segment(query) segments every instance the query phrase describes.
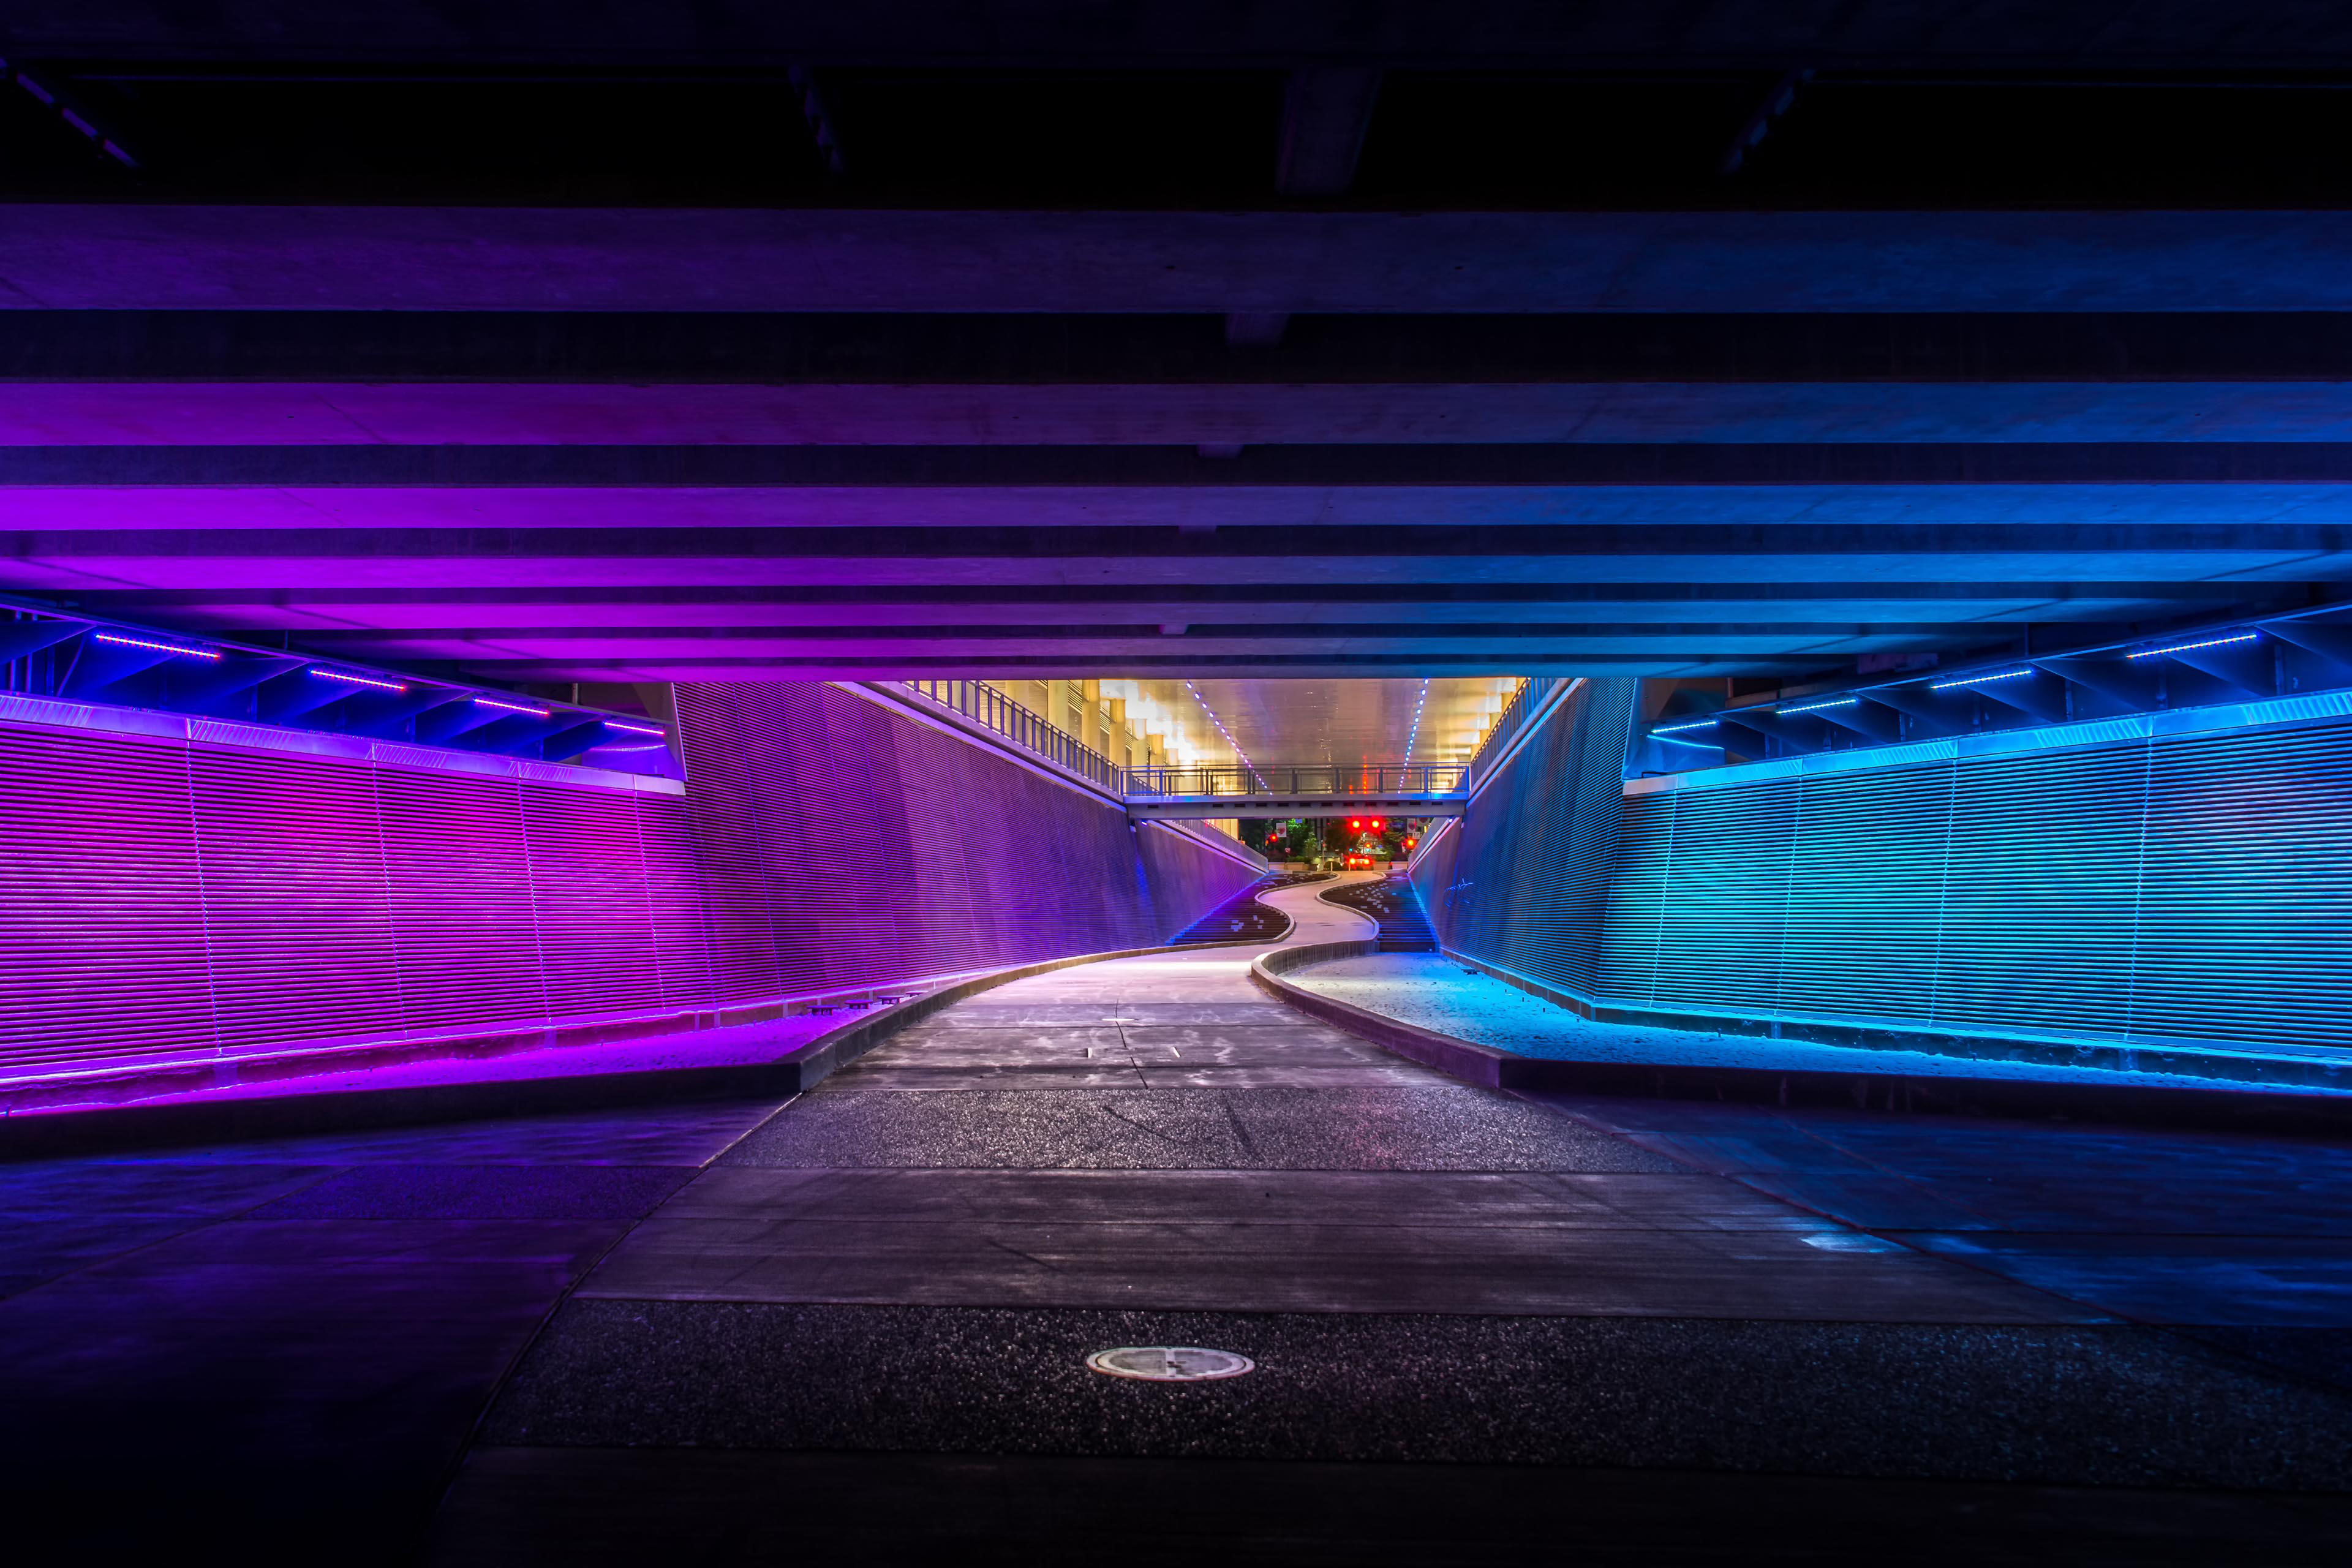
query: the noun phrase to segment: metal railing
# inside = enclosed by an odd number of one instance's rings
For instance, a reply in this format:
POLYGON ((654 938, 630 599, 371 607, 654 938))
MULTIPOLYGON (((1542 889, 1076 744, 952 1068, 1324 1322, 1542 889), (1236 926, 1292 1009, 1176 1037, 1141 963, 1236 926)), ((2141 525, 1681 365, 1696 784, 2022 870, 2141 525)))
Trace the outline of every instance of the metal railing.
POLYGON ((1355 798, 1452 795, 1465 787, 1471 775, 1468 765, 1457 763, 1358 767, 1322 765, 1276 766, 1121 766, 1010 698, 988 682, 973 680, 921 680, 888 683, 972 721, 1038 756, 1107 790, 1131 798, 1355 798))
POLYGON ((1506 705, 1475 752, 1469 766, 1468 782, 1485 777, 1490 764, 1545 699, 1565 682, 1566 678, 1527 679, 1506 705))
POLYGON ((1123 792, 1123 768, 985 682, 973 680, 920 680, 898 683, 933 703, 972 721, 1062 768, 1113 792, 1123 792))
POLYGON ((1445 795, 1458 791, 1467 781, 1467 768, 1462 763, 1422 763, 1370 767, 1297 766, 1147 767, 1124 770, 1128 796, 1282 798, 1328 796, 1340 798, 1445 795))

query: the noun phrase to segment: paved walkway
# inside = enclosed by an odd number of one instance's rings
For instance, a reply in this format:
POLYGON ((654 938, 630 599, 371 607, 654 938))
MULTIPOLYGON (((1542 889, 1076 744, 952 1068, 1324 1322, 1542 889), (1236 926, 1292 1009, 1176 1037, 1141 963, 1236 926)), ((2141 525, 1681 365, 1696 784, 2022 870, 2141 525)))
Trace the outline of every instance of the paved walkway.
MULTIPOLYGON (((1769 1517, 1791 1496, 1814 1500, 1807 1538, 1848 1530, 1855 1560, 1884 1552, 1887 1520, 1982 1545, 2057 1516, 2070 1553, 2104 1530, 2145 1562, 2161 1540, 2247 1549, 2267 1531, 2290 1561, 2317 1529, 2339 1551, 2352 1532, 2341 1504, 2252 1500, 2064 1489, 2271 1489, 2288 1495, 2352 1489, 2352 1403, 2072 1300, 1874 1236, 1552 1107, 1457 1084, 1284 1009, 1249 985, 1244 949, 1087 964, 1003 987, 933 1017, 784 1109, 660 1205, 579 1286, 505 1390, 442 1515, 443 1561, 509 1562, 529 1542, 569 1561, 618 1561, 671 1547, 732 1563, 809 1546, 1045 1552, 1460 1562, 1557 1536, 1563 1498, 1609 1518, 1582 1544, 1653 1552, 1706 1518, 1769 1517), (1118 1343, 1207 1343, 1256 1358, 1251 1376, 1192 1388, 1128 1384, 1086 1372, 1085 1353, 1118 1343), (1236 1499, 1171 1524, 1165 1510, 1207 1486, 1236 1499), (1746 1476, 1811 1478, 1769 1502, 1746 1476), (1124 1510, 1073 1498, 1088 1487, 1140 1500, 1124 1510), (1409 1520, 1382 1499, 1401 1488, 1421 1500, 1409 1520)), ((1365 929, 1305 888, 1278 895, 1310 941, 1365 929)))

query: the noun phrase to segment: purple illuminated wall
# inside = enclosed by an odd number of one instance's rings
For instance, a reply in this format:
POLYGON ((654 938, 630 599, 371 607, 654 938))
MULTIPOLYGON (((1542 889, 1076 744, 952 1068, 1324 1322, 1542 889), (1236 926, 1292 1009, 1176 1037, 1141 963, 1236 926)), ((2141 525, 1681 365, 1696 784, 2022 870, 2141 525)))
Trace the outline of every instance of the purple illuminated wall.
POLYGON ((1129 827, 1124 813, 1003 755, 910 721, 839 689, 811 683, 681 685, 676 689, 696 844, 709 897, 711 960, 720 996, 730 1001, 961 972, 1078 952, 1158 944, 1258 874, 1257 868, 1166 826, 1129 827))
POLYGON ((171 735, 0 721, 0 794, 11 816, 0 840, 0 1073, 283 1049, 310 1044, 474 1032, 740 1003, 1160 942, 1255 875, 1251 866, 1165 827, 1130 832, 1120 811, 1001 757, 827 687, 794 685, 679 688, 691 793, 534 763, 500 773, 433 766, 429 752, 341 757, 261 743, 248 726, 171 735))
POLYGON ((698 909, 681 898, 684 801, 674 795, 123 734, 0 725, 0 791, 13 811, 12 831, 0 837, 0 1068, 249 1052, 317 1042, 464 1032, 571 1017, 695 1005, 704 999, 698 909))

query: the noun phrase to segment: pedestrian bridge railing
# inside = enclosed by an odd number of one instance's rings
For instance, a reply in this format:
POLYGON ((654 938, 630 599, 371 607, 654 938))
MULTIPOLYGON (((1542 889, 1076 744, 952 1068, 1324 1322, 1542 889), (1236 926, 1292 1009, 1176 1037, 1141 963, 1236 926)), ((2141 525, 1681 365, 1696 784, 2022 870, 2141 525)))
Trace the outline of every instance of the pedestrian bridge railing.
POLYGON ((1195 817, 1255 816, 1341 816, 1361 814, 1426 817, 1459 816, 1469 773, 1460 763, 1365 767, 1336 767, 1328 764, 1198 767, 1152 767, 1122 769, 1123 790, 1130 816, 1195 817))

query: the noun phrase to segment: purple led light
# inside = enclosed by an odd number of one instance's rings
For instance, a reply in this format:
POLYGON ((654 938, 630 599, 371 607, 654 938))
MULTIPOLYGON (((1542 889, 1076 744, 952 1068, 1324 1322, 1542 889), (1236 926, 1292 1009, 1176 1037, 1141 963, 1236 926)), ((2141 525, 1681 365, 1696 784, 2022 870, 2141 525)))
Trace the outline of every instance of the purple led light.
POLYGON ((405 684, 374 678, 314 667, 308 672, 316 677, 404 694, 408 689, 405 684))
POLYGON ((476 705, 541 718, 550 717, 547 710, 482 696, 476 696, 470 700, 476 705))
POLYGON ((667 739, 667 731, 660 728, 641 725, 607 718, 602 721, 605 728, 631 733, 667 739))
POLYGON ((216 661, 221 656, 217 651, 169 644, 124 635, 101 632, 94 634, 95 640, 102 643, 149 649, 185 657, 216 661))

